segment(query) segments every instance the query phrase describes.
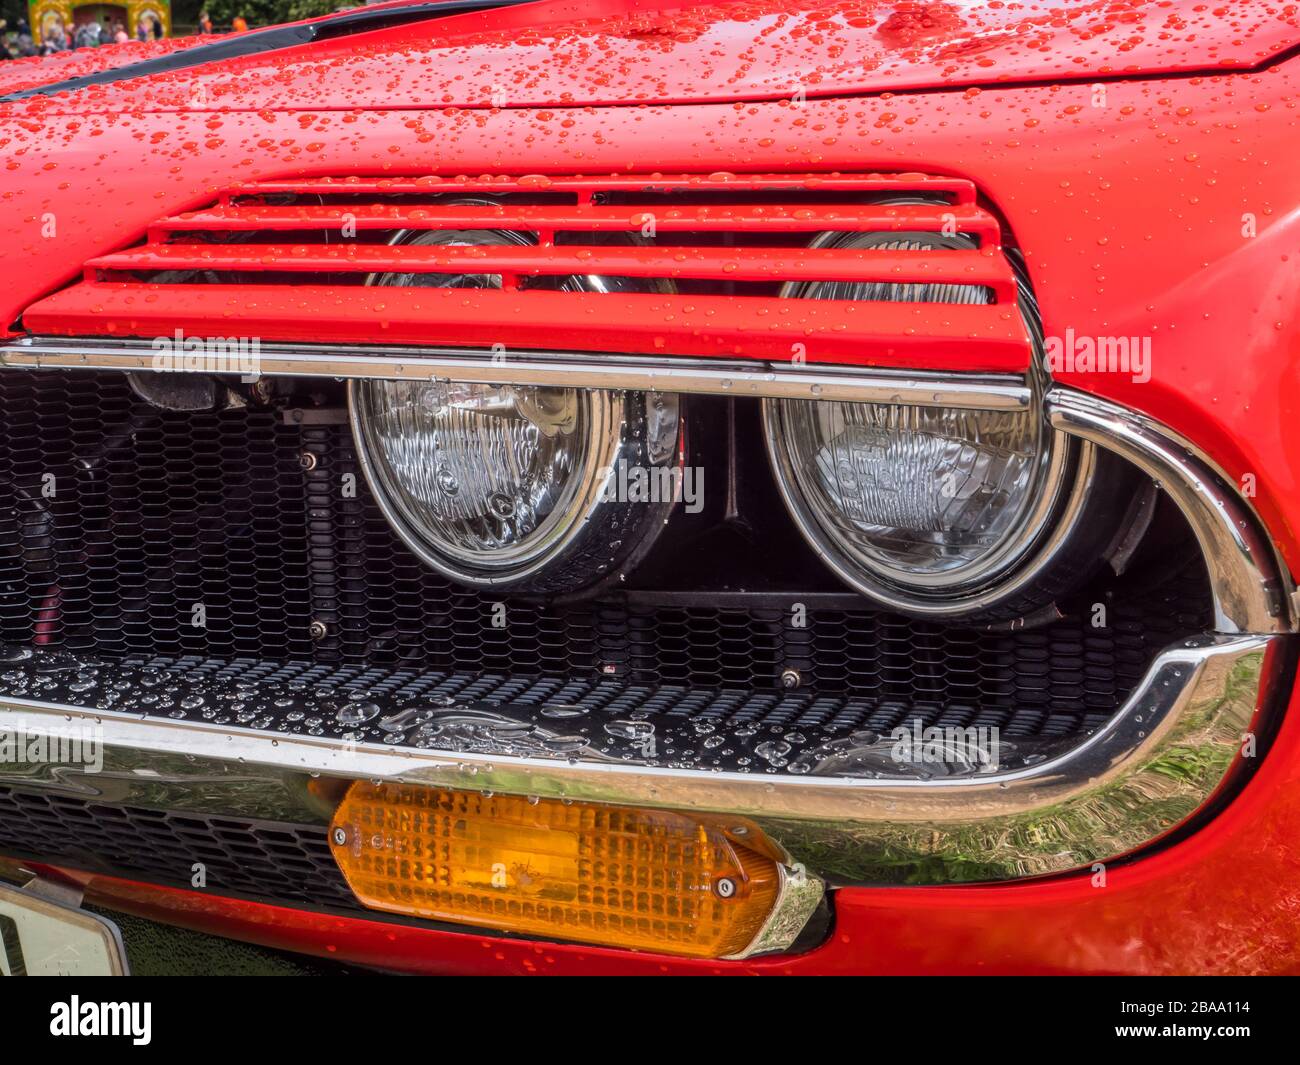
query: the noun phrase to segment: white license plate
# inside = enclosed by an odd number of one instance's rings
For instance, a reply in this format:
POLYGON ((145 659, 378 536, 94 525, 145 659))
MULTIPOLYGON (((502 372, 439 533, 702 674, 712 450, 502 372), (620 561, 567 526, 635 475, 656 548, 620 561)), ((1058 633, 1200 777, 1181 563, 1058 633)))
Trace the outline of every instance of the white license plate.
POLYGON ((114 923, 87 911, 62 905, 0 882, 0 975, 118 976, 128 974, 128 966, 120 932, 114 923))

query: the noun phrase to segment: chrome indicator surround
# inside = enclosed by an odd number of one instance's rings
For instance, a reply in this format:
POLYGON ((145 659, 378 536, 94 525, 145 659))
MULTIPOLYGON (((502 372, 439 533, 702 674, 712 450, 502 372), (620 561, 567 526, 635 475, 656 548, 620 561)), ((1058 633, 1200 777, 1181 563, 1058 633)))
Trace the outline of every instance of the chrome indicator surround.
POLYGON ((784 953, 790 949, 808 924, 825 895, 825 884, 818 878, 809 874, 801 865, 791 866, 781 862, 777 867, 779 881, 776 900, 768 917, 753 939, 743 950, 731 955, 724 955, 722 960, 741 960, 767 954, 784 953))

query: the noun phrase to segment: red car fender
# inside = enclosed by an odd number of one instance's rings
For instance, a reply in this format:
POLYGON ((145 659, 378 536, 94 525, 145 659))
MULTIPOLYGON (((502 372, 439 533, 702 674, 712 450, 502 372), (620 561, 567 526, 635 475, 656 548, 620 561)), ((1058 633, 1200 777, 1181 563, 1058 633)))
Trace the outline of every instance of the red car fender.
POLYGON ((129 114, 0 118, 5 162, 0 181, 10 243, 0 269, 0 318, 13 324, 31 302, 79 276, 84 261, 136 241, 155 218, 209 203, 218 188, 246 178, 355 173, 500 173, 519 168, 522 144, 530 170, 553 173, 626 171, 629 161, 647 157, 660 171, 919 170, 969 177, 1001 209, 1026 253, 1048 336, 1151 338, 1150 380, 1136 381, 1124 373, 1057 372, 1058 381, 1141 409, 1194 441, 1234 479, 1245 484, 1292 570, 1300 568, 1300 471, 1288 435, 1296 416, 1300 283, 1300 172, 1286 160, 1300 92, 1294 64, 1261 73, 1105 85, 1103 107, 1087 84, 776 104, 512 111, 129 114))

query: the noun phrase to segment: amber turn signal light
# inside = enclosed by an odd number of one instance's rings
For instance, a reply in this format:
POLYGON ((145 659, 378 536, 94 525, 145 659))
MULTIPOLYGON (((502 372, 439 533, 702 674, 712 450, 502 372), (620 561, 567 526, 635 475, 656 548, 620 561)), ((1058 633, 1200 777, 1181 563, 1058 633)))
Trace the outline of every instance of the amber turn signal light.
POLYGON ((352 785, 334 815, 330 833, 333 854, 355 896, 368 908, 486 929, 696 957, 740 957, 765 949, 781 949, 806 921, 821 896, 821 884, 783 866, 779 852, 756 826, 738 819, 676 812, 358 781, 352 785))

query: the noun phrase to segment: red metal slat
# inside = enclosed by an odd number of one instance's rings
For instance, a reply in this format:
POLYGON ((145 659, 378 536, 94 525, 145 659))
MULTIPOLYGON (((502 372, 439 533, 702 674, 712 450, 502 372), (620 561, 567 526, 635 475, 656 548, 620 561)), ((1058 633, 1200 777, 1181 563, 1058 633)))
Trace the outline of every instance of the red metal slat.
POLYGON ((640 207, 491 205, 246 205, 222 205, 164 219, 151 228, 152 233, 197 230, 232 231, 262 231, 342 230, 347 225, 359 230, 511 229, 532 232, 576 231, 643 232, 651 223, 656 234, 702 231, 752 233, 843 231, 941 231, 980 234, 984 245, 995 243, 999 232, 997 220, 977 206, 944 204, 840 206, 813 204, 640 207))
POLYGON ((553 177, 546 175, 451 177, 355 177, 244 182, 225 191, 228 196, 283 194, 370 194, 523 193, 554 192, 589 193, 603 191, 635 192, 641 190, 702 192, 807 190, 813 192, 904 192, 951 195, 956 203, 975 203, 975 186, 967 179, 914 174, 813 174, 606 175, 553 177))
POLYGON ((171 337, 177 328, 192 336, 236 336, 265 341, 468 346, 705 356, 736 356, 785 362, 801 354, 808 362, 893 368, 1022 373, 1028 368, 1030 345, 1016 306, 862 302, 744 297, 408 288, 204 285, 152 285, 82 282, 36 303, 23 315, 28 331, 53 335, 171 337))
POLYGON ((522 246, 509 244, 465 246, 419 245, 255 245, 164 244, 145 246, 92 259, 87 266, 99 270, 139 271, 150 270, 298 271, 457 273, 523 276, 584 274, 633 277, 713 279, 740 281, 874 281, 896 283, 952 283, 993 288, 999 303, 1016 300, 1016 280, 1005 258, 996 252, 973 250, 912 251, 904 250, 737 248, 677 248, 657 246, 522 246))

